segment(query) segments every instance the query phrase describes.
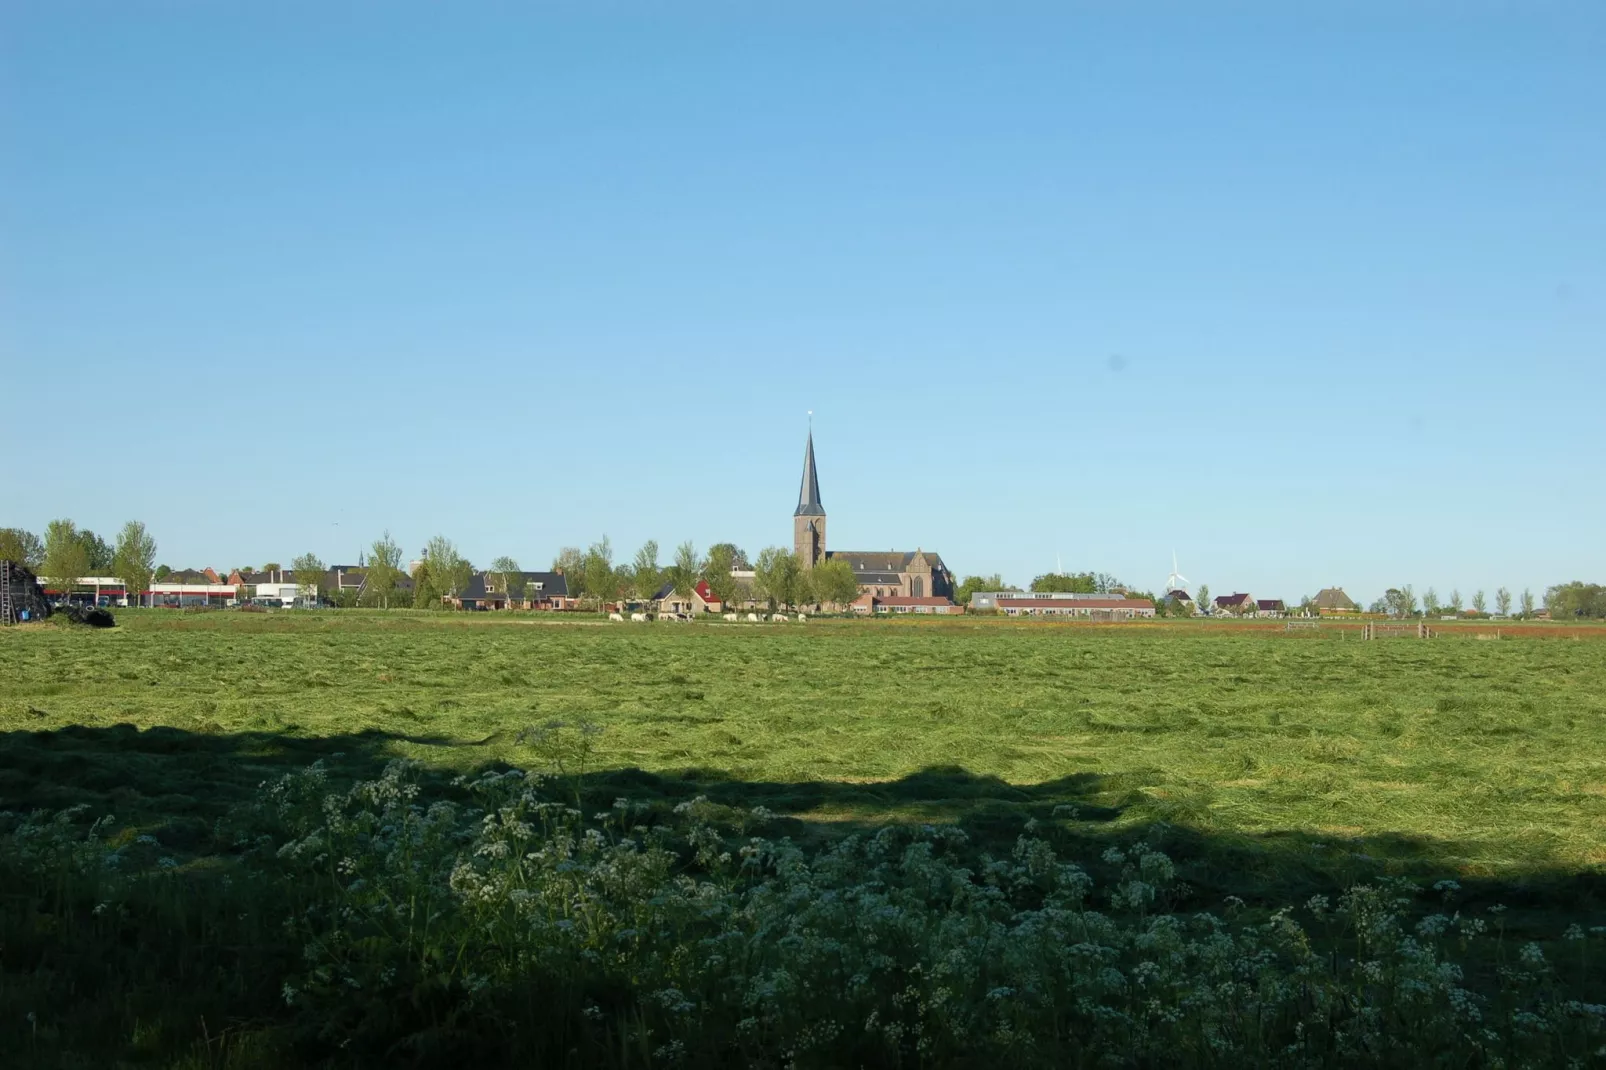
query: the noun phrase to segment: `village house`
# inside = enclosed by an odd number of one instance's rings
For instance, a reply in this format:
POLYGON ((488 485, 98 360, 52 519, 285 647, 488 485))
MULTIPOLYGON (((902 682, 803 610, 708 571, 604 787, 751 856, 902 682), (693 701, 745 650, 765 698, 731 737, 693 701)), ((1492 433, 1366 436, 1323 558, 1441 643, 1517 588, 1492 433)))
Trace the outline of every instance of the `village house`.
POLYGON ((659 613, 688 616, 724 612, 724 605, 713 593, 706 580, 699 580, 688 595, 682 595, 675 592, 673 583, 665 583, 655 594, 653 600, 659 613))
POLYGON ((1226 614, 1238 616, 1254 615, 1257 611, 1257 604, 1255 599, 1247 593, 1236 593, 1229 595, 1218 596, 1214 600, 1214 609, 1217 614, 1226 614))
POLYGON ((561 610, 569 608, 571 602, 565 577, 559 572, 481 572, 473 573, 459 595, 442 597, 445 603, 464 610, 561 610))
POLYGON ((1283 600, 1277 599, 1257 599, 1256 604, 1256 615, 1260 617, 1282 617, 1287 615, 1287 609, 1283 600))

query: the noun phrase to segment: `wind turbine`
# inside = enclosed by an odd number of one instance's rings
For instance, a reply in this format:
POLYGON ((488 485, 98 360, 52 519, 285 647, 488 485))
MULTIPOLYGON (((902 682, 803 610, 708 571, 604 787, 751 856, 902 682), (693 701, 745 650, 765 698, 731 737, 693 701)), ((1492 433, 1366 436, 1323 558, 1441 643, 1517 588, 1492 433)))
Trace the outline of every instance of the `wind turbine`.
POLYGON ((1178 566, 1176 552, 1173 550, 1173 569, 1168 578, 1166 588, 1168 593, 1173 590, 1182 590, 1187 593, 1189 582, 1185 576, 1181 575, 1178 566))

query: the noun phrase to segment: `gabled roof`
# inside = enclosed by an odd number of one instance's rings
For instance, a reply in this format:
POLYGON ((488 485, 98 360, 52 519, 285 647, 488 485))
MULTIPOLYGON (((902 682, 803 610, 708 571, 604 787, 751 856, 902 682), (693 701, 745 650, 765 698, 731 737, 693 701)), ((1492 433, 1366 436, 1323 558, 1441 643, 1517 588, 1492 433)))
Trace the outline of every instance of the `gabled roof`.
POLYGON ((820 495, 812 439, 811 430, 807 440, 798 505, 793 516, 824 516, 825 512, 820 495))
MULTIPOLYGON (((509 576, 516 575, 522 578, 524 585, 524 600, 535 600, 556 597, 568 597, 566 578, 559 572, 509 572, 509 576)), ((487 597, 485 582, 486 573, 482 571, 473 574, 459 597, 467 599, 481 599, 487 597)), ((505 594, 504 590, 495 594, 505 594)))
POLYGON ((713 593, 706 580, 699 580, 696 584, 694 588, 697 594, 704 602, 711 603, 717 603, 721 600, 713 593))
POLYGON ((828 560, 845 560, 857 575, 861 575, 861 582, 881 582, 863 580, 862 573, 893 573, 896 580, 896 574, 905 572, 917 554, 923 556, 934 571, 946 571, 946 566, 939 553, 923 550, 908 552, 887 551, 829 550, 825 555, 828 560))
POLYGON ((169 584, 187 584, 191 585, 206 584, 221 584, 223 581, 214 570, 209 567, 203 570, 189 569, 172 570, 167 576, 154 582, 169 584))
POLYGON ((1313 599, 1313 603, 1318 609, 1353 610, 1358 608, 1355 602, 1340 588, 1327 588, 1320 591, 1313 599))
POLYGON ((1172 589, 1165 594, 1165 599, 1171 601, 1180 601, 1193 602, 1193 597, 1187 591, 1180 589, 1172 589))
POLYGON ((1283 600, 1277 599, 1259 599, 1256 604, 1258 609, 1264 611, 1279 611, 1286 608, 1283 600))
POLYGON ((1226 608, 1250 605, 1254 601, 1248 593, 1236 593, 1231 595, 1217 596, 1214 601, 1218 607, 1226 608))
POLYGON ((652 601, 661 601, 672 596, 676 587, 672 581, 665 581, 652 597, 652 601))

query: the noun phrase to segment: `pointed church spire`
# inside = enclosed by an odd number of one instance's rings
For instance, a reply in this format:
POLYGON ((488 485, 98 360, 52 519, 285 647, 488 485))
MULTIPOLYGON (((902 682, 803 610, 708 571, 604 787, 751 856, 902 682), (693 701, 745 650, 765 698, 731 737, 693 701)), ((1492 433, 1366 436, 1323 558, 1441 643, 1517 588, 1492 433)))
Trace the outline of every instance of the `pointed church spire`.
POLYGON ((812 430, 810 430, 807 442, 798 505, 793 516, 825 516, 825 511, 821 502, 812 438, 812 430))

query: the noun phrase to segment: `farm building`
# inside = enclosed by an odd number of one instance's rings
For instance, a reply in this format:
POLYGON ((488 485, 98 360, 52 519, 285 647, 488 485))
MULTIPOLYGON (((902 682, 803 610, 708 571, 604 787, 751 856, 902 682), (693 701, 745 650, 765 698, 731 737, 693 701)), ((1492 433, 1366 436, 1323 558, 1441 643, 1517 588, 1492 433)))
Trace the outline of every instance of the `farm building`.
POLYGON ((1283 600, 1277 599, 1257 599, 1256 604, 1256 615, 1262 617, 1281 617, 1287 615, 1287 609, 1283 600))
POLYGON ((1071 598, 1053 597, 1043 593, 1013 593, 999 596, 995 602, 996 608, 1008 616, 1042 616, 1079 618, 1091 620, 1127 620, 1139 618, 1152 618, 1155 614, 1154 604, 1146 599, 1132 599, 1108 595, 1071 598))
POLYGON ((1017 598, 1026 597, 1069 601, 1109 599, 1122 596, 1110 594, 1071 592, 1029 592, 1017 591, 973 592, 970 604, 972 609, 981 610, 999 609, 997 600, 1001 598, 1017 598))
POLYGON ((1352 613, 1359 612, 1360 608, 1341 588, 1331 587, 1322 590, 1314 597, 1313 604, 1315 609, 1323 613, 1352 613))
POLYGON ((893 595, 880 597, 866 593, 853 603, 853 611, 860 614, 938 614, 942 615, 963 613, 964 609, 945 597, 926 596, 922 597, 893 595))

